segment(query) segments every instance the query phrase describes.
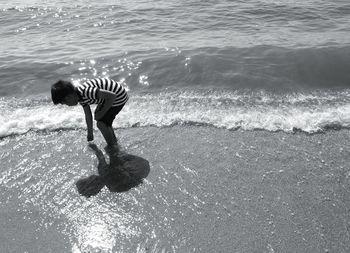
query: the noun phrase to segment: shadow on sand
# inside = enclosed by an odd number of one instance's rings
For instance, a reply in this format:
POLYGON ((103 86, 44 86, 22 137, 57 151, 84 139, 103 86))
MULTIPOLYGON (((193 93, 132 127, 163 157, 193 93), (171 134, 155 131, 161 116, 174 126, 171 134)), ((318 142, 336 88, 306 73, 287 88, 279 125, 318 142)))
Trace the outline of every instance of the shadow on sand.
POLYGON ((89 144, 90 148, 94 151, 98 159, 98 175, 92 175, 86 178, 80 179, 75 183, 80 194, 86 197, 90 197, 98 194, 105 185, 111 192, 124 192, 129 190, 132 188, 137 186, 143 182, 143 179, 147 177, 150 171, 149 162, 141 157, 113 150, 106 151, 109 156, 110 164, 107 163, 103 153, 95 144, 89 144))

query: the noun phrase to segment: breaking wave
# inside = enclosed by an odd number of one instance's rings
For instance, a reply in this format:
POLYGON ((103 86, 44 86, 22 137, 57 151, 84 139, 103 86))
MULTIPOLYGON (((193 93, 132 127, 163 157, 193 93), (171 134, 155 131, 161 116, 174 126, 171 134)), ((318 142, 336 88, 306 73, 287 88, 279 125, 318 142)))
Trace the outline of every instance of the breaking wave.
MULTIPOLYGON (((113 126, 117 128, 144 127, 150 126, 159 127, 170 127, 176 125, 210 126, 232 130, 240 129, 245 130, 283 131, 289 133, 300 131, 311 133, 323 132, 332 129, 350 128, 350 92, 345 90, 340 92, 322 91, 304 94, 299 93, 289 94, 282 96, 261 91, 257 92, 246 91, 232 92, 234 91, 216 90, 178 90, 148 93, 137 93, 131 94, 131 99, 116 119, 113 126)), ((72 107, 60 106, 54 106, 48 98, 39 100, 0 99, 0 109, 7 114, 1 114, 0 119, 3 123, 0 127, 0 137, 13 135, 23 134, 29 131, 55 131, 65 129, 85 129, 84 113, 80 106, 72 107)))

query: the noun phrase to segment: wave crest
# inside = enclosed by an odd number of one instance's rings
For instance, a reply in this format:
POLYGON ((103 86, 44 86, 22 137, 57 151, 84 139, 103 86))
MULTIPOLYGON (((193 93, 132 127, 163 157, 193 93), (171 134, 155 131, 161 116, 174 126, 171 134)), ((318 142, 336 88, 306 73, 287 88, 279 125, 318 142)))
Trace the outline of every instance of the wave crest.
MULTIPOLYGON (((180 91, 174 91, 131 94, 130 100, 114 122, 114 127, 121 128, 154 126, 159 127, 170 127, 175 125, 210 126, 232 130, 253 130, 282 131, 290 133, 298 131, 313 133, 335 129, 348 128, 350 124, 350 91, 336 92, 326 92, 322 91, 306 94, 292 94, 280 96, 264 92, 235 92, 224 90, 180 91)), ((0 103, 0 108, 8 113, 0 115, 0 119, 3 123, 0 127, 0 136, 3 137, 15 134, 22 134, 32 130, 37 131, 56 131, 60 129, 82 129, 86 127, 83 110, 79 106, 69 108, 62 106, 53 106, 47 99, 29 101, 9 100, 2 99, 0 103)))

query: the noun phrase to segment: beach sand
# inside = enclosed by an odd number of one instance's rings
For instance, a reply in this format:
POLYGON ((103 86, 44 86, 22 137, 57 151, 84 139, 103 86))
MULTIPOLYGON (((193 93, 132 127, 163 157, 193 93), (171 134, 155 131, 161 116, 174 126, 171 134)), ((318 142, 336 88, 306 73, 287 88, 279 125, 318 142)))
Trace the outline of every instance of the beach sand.
MULTIPOLYGON (((3 138, 0 142, 1 168, 0 220, 2 225, 0 236, 0 252, 89 252, 95 250, 99 252, 187 252, 350 252, 350 183, 349 152, 350 131, 344 130, 311 135, 302 133, 288 134, 281 132, 253 131, 231 131, 210 127, 184 126, 165 128, 136 128, 116 130, 123 148, 128 153, 140 156, 149 161, 151 169, 143 184, 125 193, 111 193, 105 188, 96 196, 88 198, 79 195, 75 186, 77 180, 97 173, 97 159, 87 146, 84 130, 76 130, 49 132, 32 132, 19 136, 3 138)), ((96 144, 103 149, 104 143, 100 134, 96 132, 96 144)))

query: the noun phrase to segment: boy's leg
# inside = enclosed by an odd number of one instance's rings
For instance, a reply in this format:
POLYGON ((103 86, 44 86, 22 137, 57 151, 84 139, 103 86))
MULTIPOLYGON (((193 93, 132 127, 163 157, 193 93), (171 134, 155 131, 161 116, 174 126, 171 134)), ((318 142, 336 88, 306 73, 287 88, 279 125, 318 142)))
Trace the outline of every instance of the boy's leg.
POLYGON ((117 140, 113 127, 110 126, 109 128, 110 134, 113 138, 113 141, 116 145, 118 141, 117 140))
POLYGON ((116 116, 121 110, 123 108, 124 104, 116 107, 113 107, 107 111, 107 112, 101 120, 97 122, 97 125, 104 137, 108 145, 108 146, 118 148, 117 138, 116 138, 112 124, 116 116))
POLYGON ((111 147, 117 144, 117 140, 112 127, 107 125, 103 122, 102 121, 98 121, 97 124, 97 126, 101 132, 109 147, 110 145, 111 147))

